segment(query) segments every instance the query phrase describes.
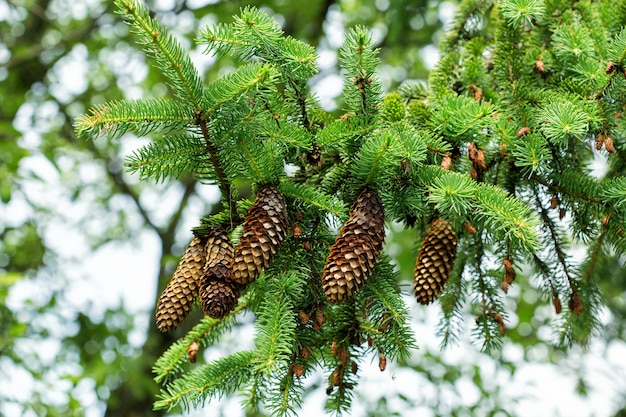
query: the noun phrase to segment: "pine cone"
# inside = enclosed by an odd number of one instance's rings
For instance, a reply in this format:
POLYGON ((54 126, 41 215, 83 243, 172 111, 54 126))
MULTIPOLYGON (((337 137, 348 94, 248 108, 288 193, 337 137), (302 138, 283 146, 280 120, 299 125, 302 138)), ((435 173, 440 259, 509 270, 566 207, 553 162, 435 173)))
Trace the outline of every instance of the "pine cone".
POLYGON ((200 293, 203 312, 210 317, 220 319, 229 314, 237 305, 240 293, 238 284, 231 280, 222 280, 213 275, 206 275, 202 277, 202 281, 200 293))
POLYGON ((372 273, 383 246, 385 237, 384 224, 384 209, 380 198, 375 190, 366 188, 359 195, 353 206, 348 219, 332 247, 322 275, 322 284, 326 298, 332 303, 337 303, 352 295, 363 286, 364 282, 372 273))
POLYGON ((155 314, 157 325, 160 331, 165 333, 174 330, 185 319, 189 312, 195 299, 198 295, 200 278, 202 275, 205 261, 204 248, 202 241, 198 238, 194 238, 187 247, 168 285, 161 295, 158 302, 155 314))
POLYGON ((278 251, 287 233, 288 226, 286 212, 286 204, 283 196, 275 187, 265 186, 258 192, 255 202, 247 214, 243 228, 243 234, 235 251, 234 270, 234 280, 240 285, 247 285, 258 277, 262 269, 268 267, 272 258, 278 251))
POLYGON ((239 287, 233 280, 233 266, 234 250, 229 238, 225 231, 221 229, 213 229, 209 235, 205 246, 206 262, 201 280, 200 291, 201 306, 205 314, 214 318, 222 318, 232 311, 238 302, 239 295, 239 287))
POLYGON ((431 223, 427 233, 423 240, 422 245, 419 251, 414 274, 414 292, 418 302, 425 305, 429 304, 435 300, 441 292, 453 268, 456 255, 457 240, 456 235, 450 224, 446 221, 437 217, 431 223))

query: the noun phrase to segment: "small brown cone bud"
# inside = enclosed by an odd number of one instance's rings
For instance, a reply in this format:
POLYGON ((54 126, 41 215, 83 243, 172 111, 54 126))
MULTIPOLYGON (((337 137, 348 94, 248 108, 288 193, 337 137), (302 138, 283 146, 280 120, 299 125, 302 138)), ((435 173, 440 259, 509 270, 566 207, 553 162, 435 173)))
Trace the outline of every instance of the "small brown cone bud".
POLYGON ((333 356, 338 357, 339 349, 338 345, 336 341, 333 341, 331 345, 331 352, 333 356))
POLYGON ((562 309, 561 301, 560 300, 557 294, 555 293, 553 296, 553 304, 555 311, 557 315, 561 313, 562 309))
POLYGON ((414 292, 418 302, 425 305, 433 302, 441 292, 446 283, 453 268, 456 255, 457 242, 456 235, 450 224, 446 221, 440 218, 436 218, 431 223, 420 248, 414 272, 414 292))
POLYGON ((379 368, 381 372, 385 371, 387 363, 387 359, 386 356, 381 354, 380 356, 379 354, 379 368))
POLYGON ((599 151, 601 150, 604 143, 605 137, 604 135, 600 133, 596 137, 596 150, 599 151))
POLYGON ((476 160, 477 154, 477 148, 475 142, 470 142, 470 143, 468 146, 468 156, 469 160, 473 162, 476 160))
POLYGON ((332 375, 332 379, 334 386, 339 386, 341 383, 342 378, 341 377, 341 367, 337 367, 333 373, 332 375))
POLYGON ((322 284, 326 298, 332 303, 338 303, 351 296, 362 287, 366 280, 372 274, 385 239, 384 222, 384 209, 378 193, 374 189, 365 188, 359 195, 354 204, 349 217, 332 247, 322 274, 322 284))
POLYGON ((339 353, 339 358, 342 365, 345 366, 347 365, 349 357, 349 353, 348 350, 344 349, 341 349, 339 353))
POLYGON ((602 225, 605 226, 609 223, 610 219, 610 214, 608 214, 604 216, 601 221, 602 225))
POLYGON ((383 314, 381 318, 381 324, 378 329, 379 332, 384 333, 389 327, 391 323, 391 319, 387 314, 383 314))
POLYGON ((286 235, 288 227, 286 212, 286 204, 283 196, 275 187, 265 186, 258 193, 254 203, 246 217, 243 228, 243 234, 235 251, 234 272, 234 280, 240 285, 247 285, 258 277, 262 269, 268 267, 272 259, 279 249, 286 235))
POLYGON ((501 336, 505 336, 506 332, 506 327, 502 316, 498 313, 494 313, 492 316, 494 320, 497 323, 499 331, 501 335, 501 336))
POLYGON ((205 261, 204 246, 202 242, 199 238, 194 238, 187 247, 169 283, 159 298, 155 315, 157 326, 160 331, 165 333, 174 330, 186 317, 189 313, 195 299, 198 295, 199 289, 199 282, 202 275, 205 261))
POLYGON ((298 316, 300 320, 301 325, 306 326, 310 320, 311 316, 307 313, 303 311, 299 311, 298 316))
POLYGON ((199 350, 199 346, 197 342, 195 341, 191 343, 191 344, 187 350, 187 356, 190 362, 195 363, 197 358, 197 354, 199 350))
POLYGON ((516 136, 519 138, 525 135, 530 133, 531 131, 532 130, 528 127, 527 126, 520 128, 517 133, 516 136))
POLYGON ((464 226, 466 230, 469 234, 475 235, 477 232, 475 228, 471 223, 467 222, 464 225, 464 226))
POLYGON ((606 74, 610 74, 615 71, 616 65, 614 62, 610 61, 607 65, 606 71, 605 69, 606 74))
POLYGON ((553 195, 551 199, 550 204, 551 209, 555 209, 557 208, 559 203, 559 199, 557 195, 553 195))
POLYGON ((293 235, 296 239, 300 238, 302 234, 302 230, 301 229, 297 223, 294 223, 293 226, 293 235))
POLYGON ((507 147, 505 143, 503 142, 501 142, 499 146, 499 151, 500 157, 504 158, 506 156, 507 152, 507 147))
POLYGON ((612 154, 616 152, 613 139, 610 135, 606 135, 604 139, 604 142, 605 148, 607 152, 612 154))
POLYGON ((323 325, 325 321, 325 318, 323 309, 319 308, 316 311, 313 326, 316 331, 319 331, 323 325))
POLYGON ((293 367, 293 372, 295 377, 297 378, 301 378, 304 374, 304 368, 299 364, 294 364, 293 367))
POLYGON ((542 55, 539 55, 536 60, 535 65, 535 70, 541 74, 544 74, 545 72, 545 66, 544 64, 542 55))
POLYGON ((583 305, 578 293, 574 288, 573 291, 570 297, 568 305, 569 309, 576 315, 579 316, 582 314, 583 310, 583 305))
POLYGON ((562 207, 559 211, 559 220, 562 220, 565 216, 567 213, 566 209, 562 207))
POLYGON ((475 168, 473 164, 470 168, 470 169, 469 173, 472 180, 477 180, 478 176, 478 173, 475 168))
POLYGON ((505 275, 504 280, 502 284, 502 288, 506 294, 508 292, 508 288, 514 281, 516 277, 516 274, 511 262, 510 259, 506 258, 503 261, 504 266, 505 270, 505 275))
POLYGON ((239 296, 239 285, 233 281, 233 264, 234 250, 231 242, 225 231, 221 229, 213 229, 208 236, 205 247, 206 261, 203 274, 201 281, 200 296, 201 305, 205 314, 213 318, 221 319, 230 313, 237 304, 239 296))
POLYGON ((358 370, 358 364, 356 362, 352 361, 350 363, 351 368, 351 372, 354 374, 357 374, 358 370))
POLYGON ((479 148, 476 154, 476 158, 475 162, 477 167, 483 170, 486 170, 487 168, 485 160, 485 157, 484 150, 479 148))
POLYGON ((474 92, 474 98, 476 101, 480 101, 483 97, 483 93, 482 89, 478 88, 476 88, 474 92))
POLYGON ((310 350, 306 347, 301 347, 299 352, 300 356, 301 357, 306 360, 309 359, 310 355, 310 350))
POLYGON ((452 165, 452 159, 450 155, 448 154, 446 154, 443 158, 441 163, 440 166, 441 168, 446 170, 450 170, 452 165))

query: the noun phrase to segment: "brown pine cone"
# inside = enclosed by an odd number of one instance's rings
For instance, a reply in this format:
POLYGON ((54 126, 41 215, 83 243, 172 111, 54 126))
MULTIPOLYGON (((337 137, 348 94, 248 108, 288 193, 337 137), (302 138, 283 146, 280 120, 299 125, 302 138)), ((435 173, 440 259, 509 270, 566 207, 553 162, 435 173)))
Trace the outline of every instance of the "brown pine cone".
POLYGON ((213 318, 220 319, 229 314, 237 305, 240 293, 238 284, 231 280, 223 280, 213 275, 203 275, 202 282, 200 291, 202 308, 204 313, 208 316, 213 318))
POLYGON ((240 294, 239 287, 233 280, 233 266, 234 250, 229 238, 225 231, 221 229, 213 229, 208 236, 205 247, 206 261, 203 274, 201 279, 200 294, 201 305, 204 313, 209 316, 215 318, 222 318, 232 311, 236 305, 240 294))
POLYGON ((383 246, 385 237, 384 224, 384 210, 381 199, 375 190, 366 187, 357 198, 351 210, 349 218, 342 228, 331 249, 322 276, 322 284, 326 298, 332 303, 337 303, 352 295, 363 286, 364 282, 372 273, 383 246))
POLYGON ((265 186, 258 192, 255 202, 248 212, 243 227, 243 234, 235 251, 234 270, 234 280, 240 285, 247 285, 259 276, 262 269, 268 267, 273 257, 278 251, 287 233, 288 227, 286 211, 286 204, 283 196, 275 187, 265 186))
POLYGON ((450 224, 446 221, 437 217, 431 223, 419 251, 414 272, 414 292, 418 302, 425 305, 431 303, 438 297, 446 283, 453 268, 456 255, 457 240, 456 235, 450 224))
POLYGON ((198 294, 200 277, 202 276, 205 259, 203 242, 198 238, 194 238, 187 247, 168 285, 159 298, 155 314, 157 325, 160 331, 165 333, 174 330, 186 317, 191 309, 194 301, 198 294))

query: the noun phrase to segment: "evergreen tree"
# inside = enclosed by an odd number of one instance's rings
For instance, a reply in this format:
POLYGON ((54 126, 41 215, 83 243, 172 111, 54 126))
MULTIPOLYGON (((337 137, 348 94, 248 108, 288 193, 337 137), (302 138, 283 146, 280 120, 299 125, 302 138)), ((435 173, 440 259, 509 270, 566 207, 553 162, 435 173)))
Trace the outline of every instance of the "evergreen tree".
POLYGON ((608 2, 517 0, 461 2, 455 23, 440 45, 441 60, 430 76, 428 87, 410 82, 384 97, 377 75, 378 53, 366 27, 350 29, 339 54, 345 80, 341 100, 344 112, 339 118, 321 109, 307 83, 317 73, 315 48, 285 35, 275 20, 256 8, 244 8, 234 20, 201 30, 199 40, 210 53, 238 61, 236 70, 204 84, 185 49, 135 0, 116 0, 117 8, 168 81, 173 97, 104 103, 77 120, 77 134, 115 139, 128 132, 155 140, 128 158, 127 167, 143 179, 164 180, 186 174, 220 187, 223 211, 201 219, 191 235, 216 262, 203 268, 215 289, 202 303, 204 309, 221 313, 203 319, 155 363, 156 380, 166 386, 154 408, 192 407, 237 391, 245 393, 248 407, 265 407, 277 415, 294 414, 305 390, 301 378, 318 366, 328 375, 328 410, 337 414, 350 408, 351 388, 357 383, 359 362, 377 357, 382 371, 387 361, 410 356, 418 345, 407 324, 408 313, 391 260, 384 253, 384 220, 415 229, 416 242, 423 240, 415 271, 415 293, 420 303, 439 297, 443 311, 440 329, 444 346, 458 337, 462 305, 470 303, 476 317, 475 335, 485 350, 498 349, 504 337, 507 314, 503 306, 506 293, 522 267, 530 266, 559 317, 559 344, 586 343, 598 328, 598 311, 602 304, 597 266, 625 252, 626 180, 623 175, 625 130, 623 119, 626 54, 626 7, 608 7, 608 2), (216 342, 245 309, 255 313, 255 347, 188 369, 187 353, 216 342), (573 241, 588 243, 589 253, 584 261, 573 259, 568 250, 573 241), (595 159, 607 159, 608 170, 600 173, 591 165, 595 159), (212 246, 216 232, 232 242, 212 246), (248 199, 242 191, 250 184, 256 195, 248 199), (209 301, 228 304, 204 307, 209 301))

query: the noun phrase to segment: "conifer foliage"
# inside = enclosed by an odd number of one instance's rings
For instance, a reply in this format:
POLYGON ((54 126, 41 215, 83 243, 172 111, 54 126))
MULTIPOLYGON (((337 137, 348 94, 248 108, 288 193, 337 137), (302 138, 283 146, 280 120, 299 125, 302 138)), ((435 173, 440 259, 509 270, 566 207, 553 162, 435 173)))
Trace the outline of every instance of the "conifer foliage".
POLYGON ((78 134, 113 139, 130 133, 155 139, 127 159, 128 169, 143 178, 161 182, 185 174, 220 187, 223 211, 199 219, 195 234, 157 308, 157 327, 170 331, 184 319, 198 295, 206 316, 155 363, 156 380, 165 386, 155 405, 157 409, 190 408, 238 391, 249 407, 263 406, 274 415, 294 415, 305 391, 304 379, 320 366, 328 377, 326 409, 337 414, 348 410, 360 368, 375 358, 383 371, 389 361, 413 355, 417 343, 408 325, 408 313, 391 259, 384 254, 385 221, 415 230, 415 240, 423 242, 416 264, 414 290, 420 304, 441 301, 443 346, 459 337, 465 303, 476 313, 474 338, 486 349, 498 348, 506 332, 504 301, 509 288, 527 277, 515 272, 529 264, 541 292, 554 304, 560 343, 585 342, 598 329, 599 277, 595 268, 602 260, 626 252, 625 106, 626 30, 604 1, 462 0, 453 26, 440 45, 441 59, 425 85, 408 82, 384 97, 377 75, 378 53, 365 27, 350 28, 338 56, 344 78, 341 117, 323 111, 308 84, 317 71, 317 54, 311 46, 285 35, 270 15, 249 6, 231 21, 202 29, 198 40, 210 54, 235 60, 239 67, 220 78, 204 82, 186 51, 138 0, 115 0, 120 13, 172 88, 173 97, 110 102, 96 106, 75 122, 78 134), (255 313, 254 346, 206 363, 189 364, 188 358, 202 359, 201 348, 216 343, 246 309, 255 313), (573 238, 588 243, 590 253, 584 262, 574 262, 567 247, 573 238), (591 172, 593 158, 606 159, 606 173, 591 172), (255 198, 246 198, 243 192, 251 187, 255 198), (337 237, 334 226, 345 222, 337 237))

